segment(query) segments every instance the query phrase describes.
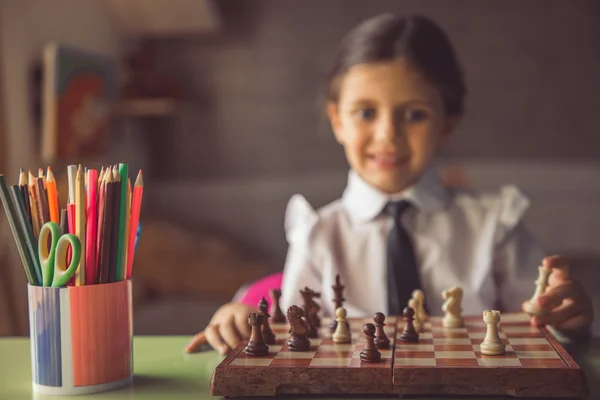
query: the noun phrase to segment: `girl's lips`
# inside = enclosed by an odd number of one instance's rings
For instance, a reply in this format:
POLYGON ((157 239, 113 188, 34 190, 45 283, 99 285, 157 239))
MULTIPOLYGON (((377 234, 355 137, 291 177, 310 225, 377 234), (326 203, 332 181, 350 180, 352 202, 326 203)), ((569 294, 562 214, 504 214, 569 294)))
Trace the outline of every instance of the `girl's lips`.
POLYGON ((376 154, 368 156, 369 161, 373 163, 376 166, 380 168, 395 168, 405 163, 409 160, 409 156, 400 156, 393 154, 376 154))

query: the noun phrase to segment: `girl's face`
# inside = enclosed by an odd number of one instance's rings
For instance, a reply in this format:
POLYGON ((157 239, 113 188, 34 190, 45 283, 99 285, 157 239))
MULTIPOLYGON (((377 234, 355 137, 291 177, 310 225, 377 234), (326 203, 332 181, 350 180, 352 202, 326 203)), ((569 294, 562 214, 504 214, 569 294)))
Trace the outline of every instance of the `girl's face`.
POLYGON ((335 136, 338 142, 343 145, 350 166, 366 181, 373 186, 387 193, 396 193, 413 184, 430 164, 442 139, 453 130, 455 119, 446 116, 441 95, 432 85, 427 82, 415 68, 401 58, 390 62, 362 64, 353 67, 341 78, 338 102, 329 104, 328 113, 335 136))

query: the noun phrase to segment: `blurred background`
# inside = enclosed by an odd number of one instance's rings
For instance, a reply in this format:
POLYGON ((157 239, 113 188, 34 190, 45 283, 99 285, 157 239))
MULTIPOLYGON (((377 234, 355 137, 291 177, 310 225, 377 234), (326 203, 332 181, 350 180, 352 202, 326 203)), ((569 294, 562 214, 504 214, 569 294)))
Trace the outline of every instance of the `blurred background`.
MULTIPOLYGON (((465 70, 468 89, 465 118, 444 151, 440 166, 448 182, 491 191, 506 183, 517 184, 532 200, 526 223, 548 251, 569 254, 575 261, 575 274, 583 280, 599 309, 600 255, 600 2, 589 0, 482 1, 478 0, 270 0, 0 0, 0 171, 15 185, 20 168, 35 170, 51 165, 61 185, 66 178, 66 164, 80 163, 93 167, 126 161, 133 172, 143 168, 145 187, 141 219, 144 229, 134 264, 134 329, 136 334, 192 334, 202 329, 218 306, 232 298, 241 285, 282 268, 286 250, 283 222, 286 203, 294 193, 301 193, 317 208, 341 196, 348 169, 342 152, 324 121, 317 100, 322 79, 344 34, 362 19, 383 12, 424 14, 436 20, 448 33, 465 70), (70 105, 59 102, 55 85, 78 70, 61 71, 59 48, 69 48, 96 65, 100 83, 79 86, 70 105), (58 129, 57 121, 66 118, 61 112, 68 112, 76 129, 58 129), (102 101, 89 101, 97 85, 105 89, 102 101), (63 155, 54 144, 60 140, 75 144, 63 155)), ((4 213, 0 221, 0 335, 28 335, 26 280, 4 213)))

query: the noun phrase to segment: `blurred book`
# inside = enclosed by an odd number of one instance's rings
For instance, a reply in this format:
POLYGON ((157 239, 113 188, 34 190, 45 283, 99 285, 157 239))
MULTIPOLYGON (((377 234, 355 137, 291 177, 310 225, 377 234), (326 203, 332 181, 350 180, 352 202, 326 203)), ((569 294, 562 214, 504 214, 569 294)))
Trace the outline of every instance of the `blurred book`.
POLYGON ((45 47, 43 57, 42 116, 41 154, 43 161, 48 163, 58 161, 76 160, 105 153, 109 131, 111 109, 117 98, 117 69, 115 59, 105 55, 56 43, 50 43, 45 47))

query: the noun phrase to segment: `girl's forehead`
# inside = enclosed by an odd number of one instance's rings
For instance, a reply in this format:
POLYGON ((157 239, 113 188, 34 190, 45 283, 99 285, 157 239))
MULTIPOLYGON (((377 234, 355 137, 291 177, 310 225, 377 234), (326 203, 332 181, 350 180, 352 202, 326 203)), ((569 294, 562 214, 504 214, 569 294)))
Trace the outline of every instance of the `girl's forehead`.
POLYGON ((415 100, 428 101, 442 100, 439 93, 424 77, 417 68, 403 59, 397 59, 392 61, 360 64, 349 69, 341 80, 340 93, 340 101, 345 100, 386 98, 395 101, 411 101, 415 100))

